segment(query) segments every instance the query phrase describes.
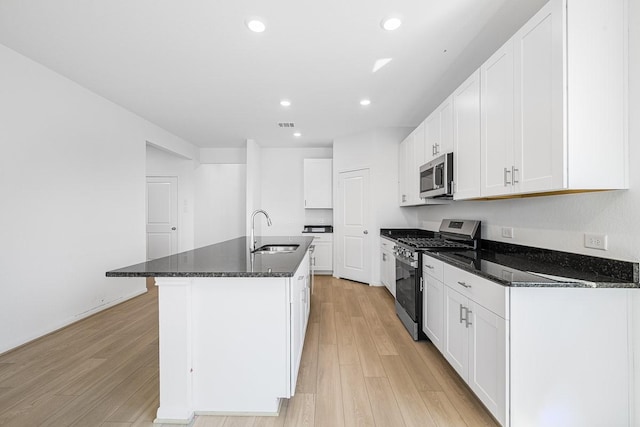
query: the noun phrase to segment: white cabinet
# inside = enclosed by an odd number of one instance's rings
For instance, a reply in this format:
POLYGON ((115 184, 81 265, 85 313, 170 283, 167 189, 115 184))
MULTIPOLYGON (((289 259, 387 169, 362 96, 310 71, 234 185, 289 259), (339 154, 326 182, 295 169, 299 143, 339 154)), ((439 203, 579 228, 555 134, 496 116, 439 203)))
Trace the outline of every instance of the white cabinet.
POLYGON ((443 355, 460 376, 466 381, 468 377, 468 354, 469 348, 468 327, 464 319, 463 308, 468 306, 468 299, 448 286, 445 286, 445 322, 444 327, 445 343, 443 355))
POLYGON ((569 3, 565 0, 551 0, 481 67, 482 129, 482 197, 574 190, 628 189, 628 143, 625 124, 627 120, 626 45, 626 0, 595 0, 569 3))
POLYGON ((452 97, 450 96, 428 116, 424 123, 425 130, 424 151, 424 164, 445 153, 453 151, 453 108, 452 97))
POLYGON ((420 124, 416 129, 400 143, 399 152, 399 166, 398 164, 400 206, 413 206, 425 203, 419 196, 419 169, 424 162, 424 124, 420 124))
POLYGON ((308 320, 310 304, 310 289, 309 254, 308 252, 299 267, 291 279, 290 290, 290 308, 291 306, 290 317, 291 355, 291 374, 290 379, 291 383, 290 390, 292 396, 295 392, 296 386, 308 320))
POLYGON ((503 425, 508 423, 508 411, 507 398, 509 385, 507 381, 509 368, 508 360, 509 324, 507 319, 509 298, 505 287, 481 278, 452 266, 444 264, 444 348, 443 355, 456 371, 465 381, 496 419, 503 425))
POLYGON ((424 285, 423 298, 423 331, 436 347, 442 352, 444 351, 444 301, 445 291, 443 281, 443 262, 423 254, 423 281, 424 285))
POLYGON ((395 259, 393 253, 393 248, 394 244, 392 241, 385 238, 381 238, 381 251, 380 272, 381 282, 395 298, 396 284, 396 280, 395 259))
POLYGON ((317 274, 332 274, 333 270, 333 235, 330 233, 312 233, 308 234, 314 238, 313 242, 314 250, 312 256, 312 262, 314 270, 317 274))
POLYGON ((332 159, 304 159, 304 207, 308 209, 332 209, 332 159))
POLYGON ((427 157, 431 157, 431 147, 426 154, 425 140, 426 122, 425 120, 408 136, 399 144, 398 161, 398 174, 399 206, 414 206, 430 204, 448 204, 449 200, 433 199, 424 199, 420 198, 420 167, 427 162, 427 157))
POLYGON ((481 118, 481 193, 483 197, 506 194, 515 191, 514 176, 516 181, 520 166, 515 167, 514 156, 514 100, 513 41, 509 40, 488 60, 481 67, 481 118))
POLYGON ((454 148, 454 199, 459 200, 480 197, 480 124, 481 120, 480 113, 480 72, 476 70, 453 94, 453 126, 454 148))

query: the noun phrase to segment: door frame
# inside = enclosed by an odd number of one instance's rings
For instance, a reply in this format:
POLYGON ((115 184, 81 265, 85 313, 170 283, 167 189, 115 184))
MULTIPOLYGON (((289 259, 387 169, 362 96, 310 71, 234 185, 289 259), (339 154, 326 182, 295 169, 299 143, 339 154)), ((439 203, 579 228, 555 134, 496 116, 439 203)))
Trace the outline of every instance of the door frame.
MULTIPOLYGON (((369 178, 369 187, 367 197, 367 205, 365 208, 365 219, 369 232, 369 236, 371 235, 372 215, 372 192, 371 173, 372 167, 364 165, 363 166, 343 169, 336 171, 336 176, 334 176, 334 240, 333 244, 334 248, 334 277, 338 278, 342 278, 342 261, 343 257, 342 242, 344 234, 344 227, 341 214, 343 207, 339 196, 340 174, 344 173, 368 170, 369 178)), ((373 268, 374 264, 373 260, 374 256, 372 237, 366 240, 369 253, 368 260, 370 268, 373 268)), ((368 285, 372 286, 373 275, 371 270, 368 275, 368 285)))

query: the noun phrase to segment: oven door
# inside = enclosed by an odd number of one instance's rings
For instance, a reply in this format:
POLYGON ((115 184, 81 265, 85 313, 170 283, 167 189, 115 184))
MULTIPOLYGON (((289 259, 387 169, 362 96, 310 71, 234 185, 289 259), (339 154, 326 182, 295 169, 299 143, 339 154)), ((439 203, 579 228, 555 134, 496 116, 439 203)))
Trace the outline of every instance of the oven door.
POLYGON ((418 317, 416 311, 417 306, 416 301, 416 288, 418 286, 418 270, 417 261, 411 260, 396 256, 396 300, 402 307, 414 322, 418 322, 418 317))

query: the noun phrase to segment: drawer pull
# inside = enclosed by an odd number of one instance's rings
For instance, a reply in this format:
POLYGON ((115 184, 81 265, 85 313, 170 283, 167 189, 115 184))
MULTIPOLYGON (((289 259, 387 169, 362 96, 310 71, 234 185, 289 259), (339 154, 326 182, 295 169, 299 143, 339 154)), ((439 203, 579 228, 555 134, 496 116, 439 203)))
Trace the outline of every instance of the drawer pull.
POLYGON ((466 320, 463 316, 463 309, 465 309, 461 303, 459 306, 459 323, 461 323, 466 320))
POLYGON ((430 269, 434 269, 434 266, 433 266, 426 264, 425 265, 426 267, 430 269))
POLYGON ((466 282, 458 281, 457 283, 466 288, 471 288, 471 285, 467 285, 466 282))

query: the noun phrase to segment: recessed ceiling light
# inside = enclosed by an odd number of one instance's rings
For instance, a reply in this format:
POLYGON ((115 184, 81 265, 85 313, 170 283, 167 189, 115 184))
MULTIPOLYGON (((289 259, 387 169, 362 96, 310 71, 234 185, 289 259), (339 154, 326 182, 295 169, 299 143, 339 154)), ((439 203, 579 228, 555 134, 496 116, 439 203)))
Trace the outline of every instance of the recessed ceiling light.
POLYGON ((281 106, 285 107, 289 107, 291 104, 292 103, 288 100, 281 100, 280 103, 281 106))
POLYGON ((392 61, 392 58, 382 58, 375 61, 372 71, 374 73, 381 69, 391 61, 392 61))
POLYGON ((246 21, 246 26, 252 31, 258 33, 264 32, 266 28, 266 26, 261 20, 255 19, 251 19, 246 21))
POLYGON ((368 99, 363 99, 360 101, 360 105, 363 106, 367 106, 371 104, 371 101, 368 99))
POLYGON ((300 132, 296 132, 292 135, 295 137, 301 137, 301 133, 300 132))
POLYGON ((393 31, 397 29, 402 25, 402 21, 399 18, 395 17, 389 17, 384 19, 381 23, 381 25, 383 29, 389 31, 393 31))

